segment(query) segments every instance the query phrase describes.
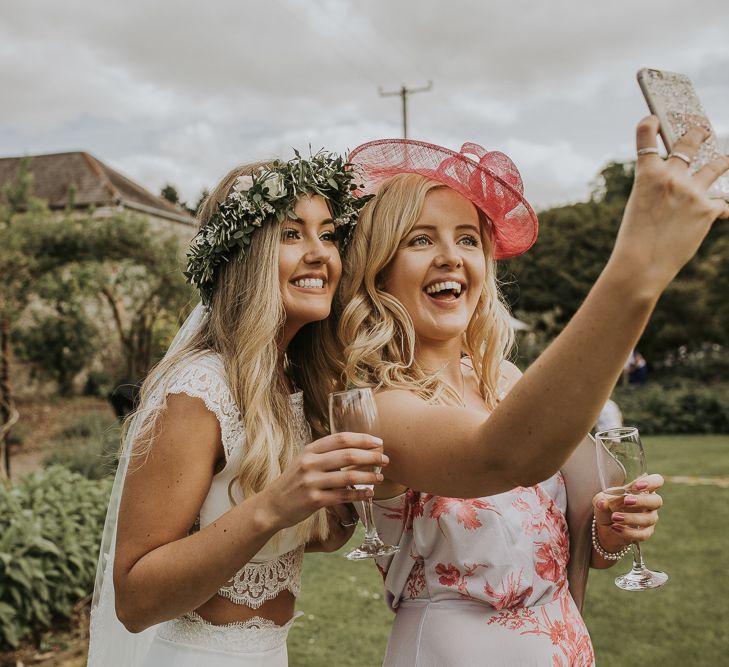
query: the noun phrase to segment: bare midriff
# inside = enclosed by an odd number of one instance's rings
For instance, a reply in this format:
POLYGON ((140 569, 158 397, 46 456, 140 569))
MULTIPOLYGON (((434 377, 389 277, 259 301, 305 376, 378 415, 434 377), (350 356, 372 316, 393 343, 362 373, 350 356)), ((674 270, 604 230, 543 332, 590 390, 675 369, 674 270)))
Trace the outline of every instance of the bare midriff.
POLYGON ((204 619, 210 623, 220 625, 237 622, 242 622, 257 617, 271 620, 278 625, 284 625, 293 617, 295 608, 295 597, 290 591, 283 591, 273 599, 265 601, 261 606, 255 609, 245 605, 240 605, 220 596, 216 595, 198 608, 195 611, 204 619))

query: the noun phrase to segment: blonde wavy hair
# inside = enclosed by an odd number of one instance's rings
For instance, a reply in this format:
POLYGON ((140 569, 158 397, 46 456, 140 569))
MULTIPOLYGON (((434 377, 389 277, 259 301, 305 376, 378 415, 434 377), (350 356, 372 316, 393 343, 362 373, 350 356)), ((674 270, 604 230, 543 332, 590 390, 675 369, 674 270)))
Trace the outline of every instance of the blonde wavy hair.
MULTIPOLYGON (((341 310, 338 329, 340 339, 347 342, 340 368, 341 379, 348 385, 410 390, 431 403, 461 404, 461 399, 452 387, 443 381, 439 372, 424 368, 416 361, 416 334, 411 317, 401 303, 384 289, 384 275, 402 240, 412 229, 420 215, 427 193, 446 186, 417 174, 400 174, 383 183, 374 199, 364 207, 348 250, 339 295, 341 310)), ((501 297, 496 278, 496 263, 491 254, 490 221, 479 210, 487 272, 477 306, 463 336, 463 352, 470 356, 482 396, 490 410, 496 406, 501 365, 513 347, 514 335, 509 323, 509 312, 501 297)))
MULTIPOLYGON (((278 258, 281 235, 280 225, 274 219, 265 222, 252 236, 243 261, 229 261, 220 269, 208 316, 201 327, 182 349, 164 359, 150 372, 142 387, 140 405, 155 404, 154 396, 165 396, 166 388, 182 364, 210 351, 219 354, 223 362, 229 387, 242 417, 246 435, 246 450, 233 484, 238 483, 245 497, 261 491, 284 471, 300 452, 300 436, 291 406, 287 383, 279 372, 279 350, 277 346, 286 317, 279 285, 278 258)), ((285 369, 291 382, 304 392, 305 413, 315 438, 327 434, 326 401, 334 383, 336 351, 328 351, 334 340, 330 321, 311 322, 301 328, 288 346, 285 369)), ((238 176, 249 175, 261 167, 271 167, 270 163, 260 162, 233 169, 208 196, 198 214, 199 224, 204 224, 228 195, 238 176)), ((164 397, 160 406, 149 411, 135 443, 135 453, 147 453, 154 442, 157 419, 167 406, 164 397)), ((328 536, 328 524, 325 511, 321 510, 297 526, 298 536, 304 541, 328 536)))

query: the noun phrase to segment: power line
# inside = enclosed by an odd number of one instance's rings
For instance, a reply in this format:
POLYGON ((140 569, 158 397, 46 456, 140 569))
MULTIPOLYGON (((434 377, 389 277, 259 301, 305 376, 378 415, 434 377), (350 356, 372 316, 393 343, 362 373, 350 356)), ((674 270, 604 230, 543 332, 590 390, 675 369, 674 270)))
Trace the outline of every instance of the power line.
POLYGON ((401 96, 402 110, 403 138, 407 138, 407 96, 419 92, 426 92, 432 90, 432 81, 429 81, 427 86, 418 88, 408 88, 404 85, 402 85, 399 91, 386 92, 379 88, 379 93, 381 97, 396 96, 401 96))

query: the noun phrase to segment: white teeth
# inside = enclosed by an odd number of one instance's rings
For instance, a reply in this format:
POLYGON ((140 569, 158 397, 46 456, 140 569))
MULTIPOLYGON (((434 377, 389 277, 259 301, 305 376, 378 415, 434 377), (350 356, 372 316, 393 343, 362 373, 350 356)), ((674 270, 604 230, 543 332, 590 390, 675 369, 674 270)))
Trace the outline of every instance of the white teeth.
POLYGON ((453 281, 447 281, 435 283, 425 288, 425 292, 428 294, 432 294, 446 290, 454 290, 456 294, 460 294, 462 287, 460 283, 453 281))
POLYGON ((293 282, 294 285, 303 288, 323 288, 324 284, 323 279, 309 278, 303 278, 293 282))

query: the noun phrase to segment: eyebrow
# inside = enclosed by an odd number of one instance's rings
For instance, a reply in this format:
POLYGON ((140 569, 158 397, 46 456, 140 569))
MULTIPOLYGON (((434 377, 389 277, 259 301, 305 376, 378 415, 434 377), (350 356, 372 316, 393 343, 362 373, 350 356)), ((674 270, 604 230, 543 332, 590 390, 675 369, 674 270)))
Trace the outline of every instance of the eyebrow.
MULTIPOLYGON (((319 222, 319 226, 323 226, 328 224, 335 225, 333 218, 329 217, 324 219, 319 222)), ((301 218, 295 220, 288 218, 283 222, 295 223, 296 224, 303 225, 307 224, 301 218)))
MULTIPOLYGON (((462 230, 462 229, 474 231, 480 231, 480 227, 476 225, 470 224, 461 224, 456 227, 456 230, 462 230)), ((418 230, 423 230, 434 231, 437 229, 435 225, 431 225, 421 224, 422 225, 417 225, 412 228, 411 232, 418 230)))

